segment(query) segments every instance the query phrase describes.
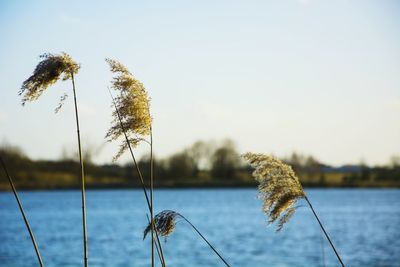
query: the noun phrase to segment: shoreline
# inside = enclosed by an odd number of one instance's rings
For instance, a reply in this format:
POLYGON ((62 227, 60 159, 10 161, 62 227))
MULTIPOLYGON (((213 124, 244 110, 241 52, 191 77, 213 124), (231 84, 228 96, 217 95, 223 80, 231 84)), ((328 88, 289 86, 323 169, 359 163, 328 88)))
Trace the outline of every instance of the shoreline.
MULTIPOLYGON (((167 185, 155 186, 154 188, 158 190, 167 190, 172 189, 187 190, 196 189, 253 189, 257 190, 257 185, 223 185, 219 184, 207 185, 167 185)), ((326 186, 316 185, 305 185, 304 188, 307 189, 324 189, 328 190, 333 189, 392 189, 396 190, 400 189, 400 185, 398 186, 386 186, 382 185, 378 186, 374 185, 375 186, 335 186, 331 185, 326 186)), ((18 191, 71 191, 80 190, 80 187, 61 186, 53 187, 36 187, 38 188, 22 186, 17 186, 18 191)), ((142 189, 141 186, 124 185, 118 186, 100 185, 95 186, 86 186, 86 190, 94 191, 101 190, 121 190, 142 189)), ((7 192, 11 191, 11 188, 9 189, 1 187, 0 192, 7 192)))

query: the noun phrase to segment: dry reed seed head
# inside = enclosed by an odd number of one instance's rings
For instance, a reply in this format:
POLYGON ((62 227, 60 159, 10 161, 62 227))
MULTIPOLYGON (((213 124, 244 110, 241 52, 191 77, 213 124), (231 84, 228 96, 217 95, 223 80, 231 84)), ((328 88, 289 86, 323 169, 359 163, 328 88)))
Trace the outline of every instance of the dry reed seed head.
MULTIPOLYGON (((57 82, 62 76, 62 80, 68 80, 73 78, 71 77, 79 71, 80 65, 73 60, 67 53, 62 52, 61 54, 53 54, 47 53, 40 56, 40 58, 43 60, 38 63, 32 75, 28 79, 24 81, 18 95, 23 95, 22 102, 22 106, 27 102, 33 101, 39 98, 42 93, 51 85, 57 82)), ((61 107, 63 101, 61 101, 61 107)))
POLYGON ((278 232, 283 229, 284 224, 290 220, 290 219, 294 214, 296 210, 296 207, 291 207, 287 209, 285 213, 281 216, 277 225, 277 232, 278 232))
POLYGON ((280 231, 285 223, 292 217, 296 209, 295 204, 297 200, 306 196, 298 178, 291 167, 278 159, 268 155, 252 153, 247 153, 241 156, 254 168, 253 175, 259 183, 259 196, 263 201, 263 210, 267 215, 269 219, 268 222, 273 223, 279 219, 277 227, 277 231, 280 231))
MULTIPOLYGON (((175 229, 176 224, 176 220, 178 217, 182 217, 182 215, 174 211, 170 210, 164 210, 156 215, 154 219, 154 227, 158 234, 166 238, 167 237, 171 234, 172 234, 175 229)), ((145 229, 144 232, 143 240, 145 239, 147 235, 151 230, 151 223, 149 223, 145 229)))
MULTIPOLYGON (((118 152, 114 155, 113 160, 114 162, 117 161, 118 158, 122 156, 122 155, 128 148, 129 147, 127 142, 125 141, 127 140, 123 140, 119 148, 118 152)), ((130 144, 134 147, 138 145, 139 141, 139 139, 131 139, 130 142, 130 144)))
POLYGON ((129 71, 123 64, 116 60, 108 58, 105 58, 106 62, 110 65, 111 71, 111 72, 115 73, 119 72, 125 74, 132 74, 129 71))
POLYGON ((58 105, 55 110, 55 113, 58 113, 61 109, 63 105, 68 97, 68 94, 64 93, 60 98, 59 104, 58 105))
MULTIPOLYGON (((116 140, 124 136, 124 131, 125 131, 133 147, 137 146, 144 137, 150 135, 152 119, 150 113, 150 99, 142 83, 134 78, 134 77, 122 63, 112 59, 106 59, 106 61, 110 66, 111 72, 116 74, 111 83, 114 90, 119 91, 119 95, 114 98, 113 106, 114 110, 112 114, 113 117, 112 124, 105 137, 110 141, 116 140)), ((120 147, 119 151, 114 158, 114 160, 118 159, 128 147, 128 143, 125 142, 120 147)))

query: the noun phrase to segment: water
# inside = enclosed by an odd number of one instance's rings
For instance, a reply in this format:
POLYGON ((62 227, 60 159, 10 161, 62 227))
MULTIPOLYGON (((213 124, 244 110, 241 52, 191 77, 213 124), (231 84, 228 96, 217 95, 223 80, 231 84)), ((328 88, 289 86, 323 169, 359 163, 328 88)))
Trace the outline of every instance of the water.
MULTIPOLYGON (((340 266, 327 241, 322 238, 322 233, 309 208, 305 206, 300 208, 291 220, 280 233, 275 233, 275 228, 267 225, 265 216, 261 211, 261 203, 256 197, 256 189, 195 189, 191 190, 156 190, 156 211, 172 209, 180 212, 195 224, 232 266, 340 266)), ((340 189, 318 190, 307 190, 309 197, 347 266, 400 266, 400 190, 388 190, 340 189)), ((147 222, 144 198, 140 190, 87 191, 87 215, 89 242, 89 266, 121 267, 134 266, 150 266, 150 239, 142 240, 144 228, 147 222)), ((50 266, 82 266, 82 256, 80 191, 40 191, 38 192, 21 192, 20 196, 37 239, 45 265, 50 266)), ((14 267, 38 266, 33 247, 14 198, 12 194, 3 192, 0 196, 0 266, 14 267)), ((225 266, 187 224, 182 221, 177 224, 177 229, 164 245, 167 265, 176 267, 225 266)))

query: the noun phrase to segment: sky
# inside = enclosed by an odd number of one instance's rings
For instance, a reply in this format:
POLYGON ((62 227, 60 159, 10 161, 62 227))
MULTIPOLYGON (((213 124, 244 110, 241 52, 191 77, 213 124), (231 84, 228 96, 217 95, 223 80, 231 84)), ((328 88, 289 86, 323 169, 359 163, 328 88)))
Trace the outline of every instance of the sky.
MULTIPOLYGON (((272 154, 283 157, 295 152, 312 155, 324 163, 338 165, 364 162, 371 165, 387 164, 392 156, 400 154, 400 3, 396 1, 341 0, 333 1, 311 0, 255 1, 117 1, 18 1, 5 0, 0 2, 0 59, 0 143, 16 145, 25 151, 32 159, 56 159, 61 157, 62 150, 76 152, 76 133, 72 94, 58 115, 53 112, 64 92, 71 93, 71 82, 60 82, 49 88, 37 101, 21 106, 21 98, 18 93, 23 81, 31 75, 41 54, 67 52, 81 65, 76 81, 83 148, 96 150, 95 163, 110 163, 119 143, 107 143, 104 137, 111 120, 111 101, 107 90, 112 76, 104 60, 107 56, 121 61, 145 86, 151 97, 155 152, 160 157, 167 156, 188 146, 197 140, 219 140, 230 138, 236 142, 239 152, 251 151, 272 154)), ((144 145, 136 149, 138 156, 147 153, 149 148, 144 145)), ((128 160, 127 155, 120 163, 128 160)))

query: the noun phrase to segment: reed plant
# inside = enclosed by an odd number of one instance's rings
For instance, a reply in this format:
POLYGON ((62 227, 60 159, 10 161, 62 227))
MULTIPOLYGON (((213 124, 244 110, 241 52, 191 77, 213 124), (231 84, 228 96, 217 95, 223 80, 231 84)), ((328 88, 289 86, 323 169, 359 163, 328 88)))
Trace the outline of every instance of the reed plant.
POLYGON ((110 91, 110 93, 114 107, 112 124, 106 135, 107 141, 114 141, 123 138, 120 148, 114 158, 116 160, 127 150, 129 150, 140 180, 150 214, 151 220, 151 233, 152 237, 151 244, 152 266, 155 266, 155 242, 157 242, 157 249, 162 266, 165 266, 165 261, 161 244, 158 236, 154 229, 154 217, 153 213, 154 209, 153 196, 153 146, 152 119, 150 113, 150 99, 146 90, 142 83, 136 79, 128 69, 122 64, 116 60, 106 58, 106 61, 109 65, 112 73, 116 74, 112 81, 112 88, 119 93, 115 98, 110 91), (133 148, 140 144, 142 141, 150 145, 150 198, 149 198, 143 177, 133 152, 133 148), (147 140, 148 136, 151 140, 147 140))
POLYGON ((5 163, 1 155, 0 156, 0 161, 5 174, 8 179, 11 188, 18 205, 20 211, 27 229, 29 233, 32 243, 34 247, 39 264, 42 267, 44 266, 40 253, 34 234, 31 228, 20 200, 12 179, 11 176, 8 171, 5 163))
MULTIPOLYGON (((194 230, 207 244, 225 265, 229 267, 228 263, 206 238, 186 217, 179 213, 171 210, 165 210, 154 216, 153 190, 154 183, 153 136, 152 119, 150 109, 150 98, 143 84, 135 78, 129 70, 117 60, 107 58, 106 60, 114 76, 111 82, 111 88, 117 92, 115 98, 109 88, 113 108, 111 127, 107 130, 106 139, 111 142, 122 139, 119 149, 113 159, 115 161, 127 151, 129 151, 140 181, 150 215, 147 226, 144 231, 143 240, 151 231, 151 266, 155 267, 155 250, 156 250, 162 266, 166 265, 159 236, 167 237, 174 232, 177 220, 181 219, 188 223, 194 230), (143 176, 132 149, 143 142, 150 146, 150 197, 143 176)), ((277 231, 281 230, 294 214, 297 208, 296 204, 301 198, 306 201, 340 263, 344 267, 344 263, 315 211, 298 178, 292 168, 278 159, 264 154, 247 153, 242 155, 254 169, 253 175, 258 182, 259 196, 263 202, 263 211, 267 214, 269 224, 277 223, 277 231)), ((48 87, 60 80, 71 80, 74 100, 76 126, 80 166, 84 260, 84 266, 88 267, 88 247, 86 223, 85 175, 81 143, 77 101, 74 75, 78 73, 80 66, 67 53, 55 54, 46 53, 40 56, 41 60, 30 77, 24 81, 19 92, 22 97, 22 105, 38 99, 48 87)), ((14 185, 3 160, 0 156, 1 163, 8 179, 31 237, 40 265, 44 266, 32 231, 26 217, 14 185)), ((61 109, 69 94, 63 94, 55 110, 56 114, 61 109)))
MULTIPOLYGON (((71 80, 74 99, 75 114, 77 135, 80 166, 81 190, 82 212, 83 241, 84 247, 84 266, 88 267, 88 246, 86 224, 86 208, 85 185, 85 179, 83 157, 81 145, 80 131, 75 83, 74 75, 78 73, 80 65, 73 60, 67 53, 62 52, 61 54, 53 54, 47 53, 40 56, 41 60, 36 67, 32 75, 24 81, 18 95, 22 95, 22 106, 29 102, 37 100, 47 88, 61 79, 64 81, 71 80)), ((55 110, 57 112, 60 110, 64 102, 67 98, 68 94, 65 94, 61 97, 60 102, 55 110)))
POLYGON ((304 199, 307 203, 323 232, 330 244, 337 258, 342 266, 345 266, 337 250, 315 211, 297 176, 291 167, 278 159, 268 155, 252 153, 250 152, 243 155, 244 159, 255 169, 253 175, 259 183, 259 196, 263 202, 263 210, 269 219, 270 224, 277 221, 277 231, 281 230, 294 214, 297 208, 296 204, 299 199, 304 199))
MULTIPOLYGON (((227 267, 231 266, 227 262, 215 248, 198 229, 198 228, 193 225, 191 221, 189 221, 186 217, 179 213, 171 210, 164 210, 157 214, 154 219, 156 232, 161 236, 166 238, 174 232, 176 225, 178 219, 182 219, 188 223, 195 231, 206 243, 221 260, 227 267)), ((149 223, 144 231, 143 239, 145 239, 147 235, 152 228, 152 225, 149 223)))

